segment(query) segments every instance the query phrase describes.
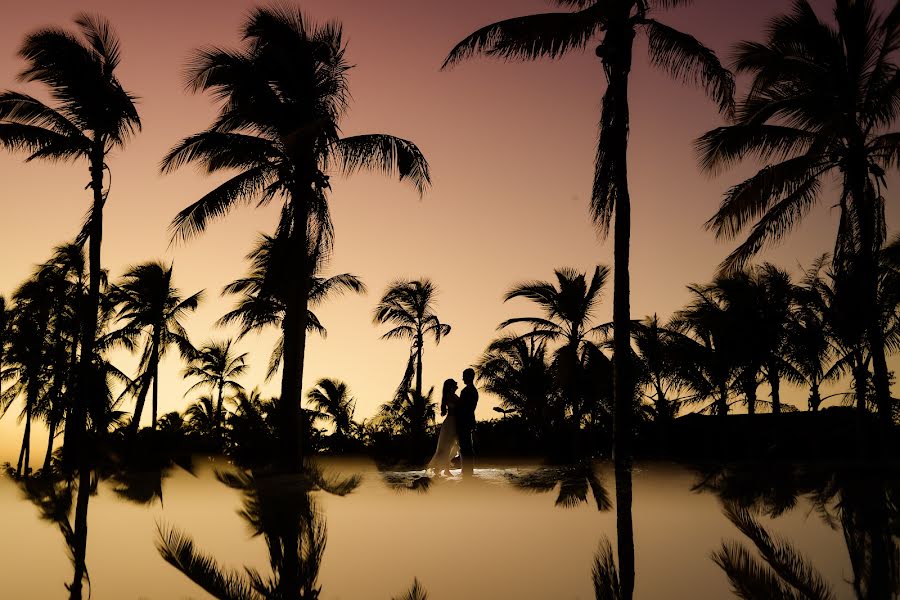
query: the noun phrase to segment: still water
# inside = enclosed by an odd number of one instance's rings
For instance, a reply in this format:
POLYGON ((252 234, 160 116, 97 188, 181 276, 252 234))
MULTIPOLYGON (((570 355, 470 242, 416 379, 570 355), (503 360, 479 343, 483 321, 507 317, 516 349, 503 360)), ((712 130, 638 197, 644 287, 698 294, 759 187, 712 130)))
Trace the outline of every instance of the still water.
MULTIPOLYGON (((478 469, 474 480, 422 478, 422 472, 385 472, 366 462, 324 461, 314 483, 256 478, 215 459, 199 459, 192 473, 175 467, 164 480, 150 474, 145 481, 102 480, 90 501, 87 560, 91 599, 265 598, 288 578, 299 599, 400 599, 416 578, 431 599, 592 599, 594 556, 604 538, 615 544, 614 478, 608 466, 541 469, 523 466, 478 469)), ((663 464, 643 464, 634 470, 634 518, 636 558, 636 598, 735 598, 720 556, 728 548, 738 562, 745 553, 761 563, 759 549, 725 513, 749 515, 778 544, 788 543, 792 552, 816 572, 834 598, 891 597, 892 592, 866 592, 865 568, 884 574, 896 586, 900 481, 896 471, 862 474, 855 467, 798 474, 798 467, 703 469, 663 464), (869 521, 873 501, 880 520, 869 521)), ((5 477, 0 480, 0 521, 5 541, 0 551, 2 598, 66 598, 73 571, 65 540, 64 494, 27 498, 21 485, 5 477)))

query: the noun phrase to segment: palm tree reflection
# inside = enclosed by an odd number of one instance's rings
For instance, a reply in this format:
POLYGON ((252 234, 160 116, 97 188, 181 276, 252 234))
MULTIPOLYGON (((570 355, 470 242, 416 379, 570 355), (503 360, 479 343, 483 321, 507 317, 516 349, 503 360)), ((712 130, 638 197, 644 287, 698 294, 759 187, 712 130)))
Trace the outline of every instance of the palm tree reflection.
POLYGON ((612 503, 595 465, 589 460, 570 465, 545 467, 523 474, 510 474, 508 477, 513 486, 522 490, 539 493, 549 493, 558 488, 556 506, 570 508, 590 503, 588 496, 589 492, 599 512, 612 509, 612 503))
POLYGON ((220 566, 213 557, 198 550, 190 536, 177 529, 161 525, 156 546, 164 559, 215 598, 232 600, 241 599, 313 599, 319 597, 318 575, 327 537, 324 515, 318 510, 314 496, 317 491, 343 496, 351 493, 359 484, 359 477, 329 478, 318 468, 307 464, 298 475, 273 475, 250 471, 237 471, 217 474, 218 479, 227 486, 241 492, 244 498, 240 515, 250 526, 254 536, 261 536, 265 541, 272 573, 264 574, 248 567, 236 571, 220 566))
POLYGON ((773 470, 770 464, 763 468, 722 468, 706 472, 694 490, 716 493, 722 500, 724 514, 752 544, 753 551, 740 542, 726 541, 713 555, 713 559, 727 575, 736 595, 747 600, 778 598, 832 599, 838 594, 811 561, 796 550, 790 541, 769 532, 758 520, 757 515, 776 517, 794 508, 801 497, 806 497, 822 520, 831 527, 842 532, 852 570, 851 584, 857 600, 900 599, 900 473, 896 469, 882 466, 841 466, 835 469, 782 467, 773 470))

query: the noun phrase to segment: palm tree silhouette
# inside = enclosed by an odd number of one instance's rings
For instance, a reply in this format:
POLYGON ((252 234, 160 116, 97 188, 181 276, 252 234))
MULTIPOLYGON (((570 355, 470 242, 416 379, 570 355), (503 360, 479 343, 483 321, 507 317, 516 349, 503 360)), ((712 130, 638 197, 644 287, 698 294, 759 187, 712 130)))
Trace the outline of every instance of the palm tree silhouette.
MULTIPOLYGON (((307 252, 311 240, 330 240, 331 226, 327 202, 330 172, 350 174, 364 168, 379 171, 411 182, 421 194, 430 184, 428 165, 418 148, 409 141, 383 134, 340 137, 339 122, 348 108, 349 96, 342 30, 336 21, 316 26, 296 8, 254 8, 243 27, 243 48, 236 50, 209 48, 195 53, 187 77, 191 89, 211 92, 221 103, 218 117, 209 129, 187 138, 174 147, 162 161, 162 171, 170 171, 192 161, 210 172, 236 169, 240 172, 179 213, 173 222, 174 237, 184 239, 203 231, 212 219, 220 217, 236 205, 256 200, 262 206, 277 198, 283 201, 280 231, 288 241, 289 253, 301 274, 309 272, 307 252)), ((282 412, 280 438, 285 447, 280 459, 287 465, 299 464, 301 452, 300 436, 302 415, 300 410, 309 288, 307 277, 291 277, 285 287, 283 328, 285 364, 279 401, 282 412)))
POLYGON ((832 339, 828 317, 829 307, 828 299, 831 291, 822 273, 825 263, 830 259, 826 254, 817 259, 805 273, 803 278, 797 288, 797 304, 794 318, 790 326, 790 341, 787 347, 787 357, 796 372, 800 374, 804 384, 809 387, 808 407, 810 411, 817 412, 823 400, 819 386, 833 378, 836 372, 829 368, 835 359, 836 349, 832 339))
POLYGON ((210 396, 203 396, 198 399, 185 410, 187 424, 193 432, 203 439, 212 440, 218 435, 222 415, 214 401, 210 396))
POLYGON ((1 404, 4 412, 15 398, 23 397, 24 401, 21 416, 25 424, 23 438, 16 468, 16 477, 27 477, 30 471, 30 447, 32 422, 42 395, 46 392, 48 383, 47 362, 47 340, 53 302, 53 296, 37 275, 24 283, 15 293, 13 297, 15 304, 11 317, 11 339, 6 359, 9 366, 4 374, 4 379, 13 379, 13 385, 6 390, 1 404))
POLYGON ((414 398, 424 399, 422 378, 424 345, 426 336, 433 337, 436 344, 451 331, 451 326, 440 321, 434 310, 434 305, 438 291, 434 283, 426 278, 415 280, 396 280, 389 285, 374 312, 374 323, 393 326, 388 332, 382 335, 382 339, 407 339, 411 341, 410 355, 405 373, 397 392, 397 396, 405 396, 410 392, 413 376, 415 374, 414 398))
MULTIPOLYGON (((603 65, 607 86, 602 103, 600 133, 591 203, 592 216, 601 233, 607 234, 615 213, 614 251, 615 259, 614 294, 615 356, 630 356, 630 284, 629 280, 630 208, 627 175, 627 154, 629 127, 628 87, 635 35, 640 30, 648 35, 650 62, 677 79, 700 86, 725 110, 731 106, 734 85, 731 74, 721 66, 714 53, 691 36, 667 26, 651 17, 654 10, 690 3, 690 0, 555 0, 555 4, 572 11, 534 15, 506 20, 481 28, 457 44, 442 65, 447 67, 478 53, 509 59, 557 58, 571 51, 583 50, 597 36, 603 36, 595 50, 603 65)), ((630 434, 635 386, 626 360, 616 363, 615 386, 615 453, 623 469, 630 465, 630 434)), ((624 548, 619 549, 624 596, 630 599, 633 589, 633 564, 624 548)))
POLYGON ((307 398, 313 409, 319 412, 321 418, 334 426, 334 434, 340 443, 344 442, 352 436, 355 424, 353 420, 356 404, 356 400, 350 394, 350 390, 346 383, 335 379, 323 378, 317 382, 315 387, 307 393, 307 398))
MULTIPOLYGON (((292 274, 291 256, 286 238, 261 235, 254 249, 246 256, 252 265, 248 275, 225 286, 224 293, 240 296, 236 308, 224 315, 217 324, 224 325, 239 324, 239 338, 272 325, 282 330, 285 306, 285 287, 292 274)), ((309 281, 308 307, 316 307, 335 296, 347 292, 366 293, 366 285, 356 276, 347 272, 325 278, 318 273, 324 268, 325 257, 318 242, 312 245, 309 252, 309 265, 312 269, 309 281)), ((267 379, 274 376, 281 364, 283 355, 283 335, 275 345, 267 371, 267 379)), ((307 309, 307 332, 314 332, 326 337, 327 330, 315 314, 307 309)))
MULTIPOLYGON (((44 83, 58 105, 54 108, 27 94, 10 91, 0 93, 0 143, 9 149, 28 153, 28 160, 88 160, 92 201, 79 241, 89 240, 89 286, 81 329, 81 352, 79 385, 84 387, 66 423, 66 455, 75 453, 85 426, 85 403, 96 397, 90 386, 94 379, 91 375, 101 287, 101 245, 103 226, 103 209, 109 193, 109 186, 104 190, 103 182, 107 153, 122 146, 141 125, 134 103, 134 97, 123 88, 116 74, 120 59, 120 44, 108 21, 99 16, 83 14, 75 19, 80 36, 58 28, 45 28, 27 36, 18 53, 29 64, 19 75, 20 81, 44 83)), ((73 455, 65 460, 71 468, 73 455)))
POLYGON ((862 312, 869 315, 865 330, 873 361, 874 381, 882 422, 890 422, 891 399, 882 328, 876 306, 878 272, 876 255, 885 239, 882 189, 886 170, 896 167, 896 157, 900 149, 900 134, 886 132, 898 115, 897 93, 893 82, 898 68, 894 61, 898 35, 896 9, 884 16, 877 14, 872 0, 835 0, 835 27, 819 19, 807 0, 796 0, 791 13, 772 19, 766 42, 743 42, 737 46, 736 70, 753 75, 753 84, 735 113, 734 123, 709 132, 697 141, 702 169, 714 174, 746 158, 760 158, 768 163, 763 170, 728 191, 718 211, 706 224, 720 238, 733 239, 752 224, 750 234, 722 264, 724 271, 739 268, 764 247, 786 236, 819 197, 824 178, 837 175, 843 187, 839 202, 841 214, 833 262, 835 270, 857 270, 864 289, 862 312))
POLYGON ((545 446, 553 440, 549 434, 561 431, 565 420, 565 404, 556 390, 556 383, 547 358, 545 342, 513 335, 507 335, 492 341, 475 367, 478 378, 485 390, 501 399, 498 412, 521 417, 525 429, 538 443, 545 446))
POLYGON ((158 529, 157 548, 163 558, 213 597, 222 600, 259 600, 275 598, 310 600, 319 599, 321 588, 318 583, 318 574, 327 539, 327 532, 323 512, 318 509, 314 494, 324 492, 341 496, 351 493, 360 483, 357 477, 334 480, 324 476, 318 469, 305 464, 295 479, 287 482, 282 478, 249 471, 216 474, 222 483, 241 492, 244 498, 240 517, 246 521, 254 535, 262 537, 265 541, 272 573, 266 576, 254 569, 229 570, 219 565, 213 557, 196 550, 192 539, 176 529, 160 525, 158 529))
POLYGON ((673 331, 673 355, 676 359, 676 368, 680 377, 694 393, 686 402, 697 403, 712 399, 712 404, 704 408, 722 416, 729 412, 729 390, 741 367, 737 352, 734 348, 740 341, 731 328, 730 320, 714 286, 692 285, 688 287, 693 297, 691 303, 675 315, 669 329, 673 331))
POLYGON ((172 287, 173 265, 166 266, 160 262, 148 262, 131 268, 110 291, 110 299, 117 308, 116 318, 124 324, 117 334, 132 339, 145 338, 139 367, 137 400, 131 424, 131 434, 137 433, 148 390, 152 389, 152 429, 156 430, 158 410, 158 364, 172 345, 176 347, 184 358, 191 358, 195 351, 180 320, 198 307, 203 295, 202 291, 184 298, 177 288, 172 287))
POLYGON ((591 325, 595 307, 599 302, 609 271, 606 266, 597 266, 589 282, 586 275, 568 267, 555 270, 556 282, 535 281, 518 284, 505 294, 504 301, 520 298, 531 300, 543 311, 543 317, 520 317, 501 322, 499 330, 518 324, 529 324, 533 329, 523 336, 546 342, 562 342, 554 354, 554 370, 559 384, 565 391, 566 401, 572 410, 573 443, 581 424, 581 420, 587 409, 586 399, 582 397, 579 380, 590 353, 599 354, 596 344, 590 339, 602 329, 591 325))
POLYGON ((236 354, 233 350, 233 340, 229 339, 224 341, 213 341, 206 344, 197 352, 183 372, 184 378, 195 377, 199 380, 189 388, 185 395, 198 388, 207 388, 216 392, 215 410, 211 413, 215 430, 219 432, 223 418, 223 401, 225 392, 239 392, 244 390, 243 386, 234 379, 245 373, 247 366, 246 361, 247 353, 236 354))

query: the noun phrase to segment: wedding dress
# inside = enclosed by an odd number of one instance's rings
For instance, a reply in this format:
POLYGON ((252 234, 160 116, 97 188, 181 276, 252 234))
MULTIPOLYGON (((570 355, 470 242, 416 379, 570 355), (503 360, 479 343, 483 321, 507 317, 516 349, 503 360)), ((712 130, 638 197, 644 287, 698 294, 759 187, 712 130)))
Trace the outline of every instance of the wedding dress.
POLYGON ((450 470, 450 463, 452 458, 456 453, 458 449, 458 437, 456 421, 456 403, 459 398, 453 395, 447 405, 447 415, 441 425, 437 446, 434 454, 427 467, 433 469, 437 473, 450 470))

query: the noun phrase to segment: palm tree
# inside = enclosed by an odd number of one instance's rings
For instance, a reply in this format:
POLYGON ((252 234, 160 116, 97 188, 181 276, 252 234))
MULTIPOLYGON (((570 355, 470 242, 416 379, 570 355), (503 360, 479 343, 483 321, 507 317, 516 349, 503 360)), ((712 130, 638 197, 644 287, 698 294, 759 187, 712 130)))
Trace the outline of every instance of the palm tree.
POLYGON ((522 419, 525 429, 536 440, 548 443, 547 434, 561 429, 565 420, 565 406, 556 389, 553 373, 547 362, 546 342, 515 336, 503 336, 490 344, 475 367, 478 378, 486 391, 500 398, 499 412, 515 415, 522 419))
POLYGON ((30 471, 31 426, 41 398, 48 385, 47 360, 47 339, 53 301, 52 296, 44 286, 38 275, 24 283, 14 294, 15 305, 11 317, 11 338, 6 361, 10 366, 4 374, 4 378, 13 379, 13 384, 4 394, 2 405, 4 412, 15 398, 22 397, 24 401, 21 416, 25 423, 23 438, 16 468, 16 477, 27 477, 30 471))
POLYGON ((195 402, 186 409, 185 414, 187 423, 191 430, 203 438, 211 439, 218 434, 221 415, 211 397, 207 396, 202 396, 195 402))
POLYGON ((120 59, 120 44, 108 21, 99 16, 83 14, 75 19, 80 36, 58 28, 45 28, 27 36, 18 54, 29 64, 19 75, 20 81, 44 83, 58 105, 54 108, 27 94, 10 91, 0 93, 0 144, 11 150, 27 152, 27 160, 44 159, 55 161, 85 159, 88 163, 92 201, 80 239, 89 239, 89 288, 81 325, 80 402, 76 402, 66 428, 66 448, 74 454, 85 425, 85 402, 94 397, 91 372, 100 299, 101 273, 101 243, 103 227, 103 209, 110 190, 103 185, 106 157, 110 151, 121 147, 141 125, 134 103, 134 97, 123 88, 116 74, 120 59))
POLYGON ((565 399, 572 412, 572 426, 577 433, 587 408, 585 400, 581 398, 579 381, 586 358, 592 351, 597 352, 597 348, 591 338, 600 332, 601 328, 592 326, 595 306, 599 303, 609 272, 607 266, 597 266, 590 280, 584 274, 569 268, 555 269, 556 282, 535 281, 518 284, 505 294, 504 302, 517 298, 524 298, 536 303, 544 315, 537 317, 520 317, 507 320, 500 324, 499 330, 518 324, 529 324, 533 329, 522 336, 546 342, 561 342, 560 347, 555 351, 553 364, 557 379, 565 391, 565 399))
POLYGON ((240 392, 245 388, 234 379, 245 373, 247 366, 246 361, 247 353, 237 354, 233 352, 233 340, 229 339, 224 341, 213 341, 206 344, 197 352, 183 372, 184 378, 195 377, 199 380, 189 388, 186 394, 198 388, 207 388, 216 392, 216 400, 215 409, 213 413, 215 427, 218 431, 223 419, 222 410, 225 391, 240 392))
MULTIPOLYGON (((292 275, 291 258, 286 238, 261 235, 254 249, 246 256, 252 266, 246 277, 236 280, 225 287, 224 293, 240 296, 235 309, 225 314, 217 323, 223 326, 237 323, 240 327, 238 338, 273 325, 283 330, 285 286, 292 275)), ((346 292, 367 293, 365 284, 356 276, 347 272, 325 278, 318 273, 324 268, 325 257, 319 244, 313 244, 309 252, 309 265, 313 269, 309 281, 308 307, 316 307, 335 296, 346 292)), ((281 335, 273 351, 267 372, 267 378, 274 376, 281 364, 283 352, 283 337, 281 335)), ((326 337, 327 330, 316 315, 308 308, 307 315, 307 332, 314 332, 326 337)))
MULTIPOLYGON (((603 65, 607 85, 601 108, 600 130, 591 203, 592 215, 602 234, 607 234, 615 213, 614 252, 615 258, 614 311, 616 357, 630 356, 630 283, 629 279, 630 209, 627 175, 627 155, 629 128, 628 84, 632 64, 633 42, 638 30, 647 34, 651 63, 678 79, 701 86, 726 110, 731 105, 734 86, 731 74, 721 66, 714 53, 691 36, 671 28, 652 18, 653 10, 691 3, 690 0, 555 0, 555 4, 572 11, 513 18, 483 27, 458 43, 445 60, 444 68, 478 53, 509 59, 531 60, 541 58, 557 58, 571 51, 583 51, 595 37, 601 37, 595 51, 603 65)), ((630 466, 630 435, 635 386, 626 360, 615 364, 616 432, 615 451, 622 469, 630 466)), ((633 565, 626 548, 619 547, 624 597, 631 598, 633 589, 633 565)), ((630 532, 625 532, 622 539, 630 539, 630 532)), ((623 498, 623 505, 631 505, 623 498)))
POLYGON ((411 341, 410 355, 405 373, 397 392, 397 396, 405 396, 409 393, 413 376, 415 372, 415 398, 424 398, 422 381, 424 344, 426 337, 431 336, 438 345, 442 337, 450 334, 451 326, 440 321, 434 310, 434 304, 438 291, 434 283, 426 278, 416 280, 396 280, 389 285, 374 312, 374 323, 379 324, 386 324, 393 327, 380 339, 407 339, 411 341))
POLYGON ((739 354, 736 348, 740 341, 731 328, 732 321, 723 306, 714 286, 692 285, 688 287, 693 297, 691 303, 675 315, 669 327, 672 332, 673 356, 678 375, 693 392, 693 396, 686 401, 696 403, 713 399, 712 404, 705 408, 721 416, 729 412, 729 389, 742 366, 738 358, 739 354))
POLYGON ((823 255, 806 271, 800 284, 797 288, 797 300, 789 334, 790 341, 787 346, 787 356, 796 372, 800 374, 804 382, 809 388, 808 407, 810 411, 817 412, 823 400, 819 387, 828 380, 828 374, 833 371, 829 368, 835 357, 835 349, 829 329, 828 314, 829 309, 828 300, 831 291, 822 273, 828 255, 823 255))
POLYGON ((795 0, 792 12, 773 19, 765 42, 743 42, 737 46, 736 70, 753 75, 753 85, 738 107, 733 123, 709 132, 697 141, 702 168, 714 174, 744 159, 762 159, 768 164, 754 176, 730 189, 707 226, 719 237, 733 239, 751 225, 749 236, 721 265, 726 271, 739 268, 764 247, 785 237, 819 198, 822 184, 827 177, 838 176, 842 186, 839 202, 841 213, 833 260, 835 271, 857 270, 864 293, 861 313, 867 314, 866 335, 872 356, 876 396, 883 423, 890 420, 890 389, 881 322, 877 318, 877 254, 885 238, 884 201, 881 192, 886 170, 896 167, 900 148, 900 134, 884 131, 892 126, 900 109, 895 51, 900 40, 900 9, 895 5, 888 15, 878 15, 871 0, 835 0, 835 27, 819 19, 807 0, 795 0))
POLYGON ((159 262, 148 262, 131 268, 110 292, 111 301, 117 308, 116 318, 124 323, 118 334, 125 338, 145 338, 139 368, 139 390, 131 426, 132 434, 138 430, 147 391, 152 388, 152 428, 156 430, 158 409, 158 364, 171 346, 177 347, 182 357, 191 358, 195 351, 180 320, 198 307, 203 295, 202 291, 184 298, 178 289, 172 286, 173 265, 167 266, 159 262))
POLYGON ((340 441, 345 441, 352 435, 355 424, 353 420, 356 404, 356 400, 350 394, 350 390, 346 383, 335 379, 321 378, 313 389, 308 392, 307 397, 313 409, 319 412, 324 420, 334 426, 334 434, 340 441))
MULTIPOLYGON (((327 200, 329 172, 350 174, 362 169, 377 170, 411 182, 421 194, 431 184, 428 165, 418 148, 409 141, 383 134, 339 137, 339 123, 348 106, 347 64, 341 26, 333 21, 322 26, 314 25, 296 8, 254 8, 243 27, 243 48, 236 50, 209 48, 196 53, 187 77, 192 89, 211 92, 221 103, 219 115, 211 127, 180 142, 163 160, 162 169, 167 172, 193 161, 210 172, 238 169, 235 175, 178 214, 173 223, 175 237, 184 239, 203 231, 211 220, 223 215, 236 205, 256 200, 262 206, 277 198, 283 201, 280 230, 288 241, 289 255, 298 262, 298 273, 308 273, 307 248, 322 233, 329 242, 331 229, 327 200)), ((280 392, 282 460, 295 467, 301 458, 300 436, 302 415, 300 410, 309 288, 306 277, 290 278, 283 301, 284 367, 280 392)))

